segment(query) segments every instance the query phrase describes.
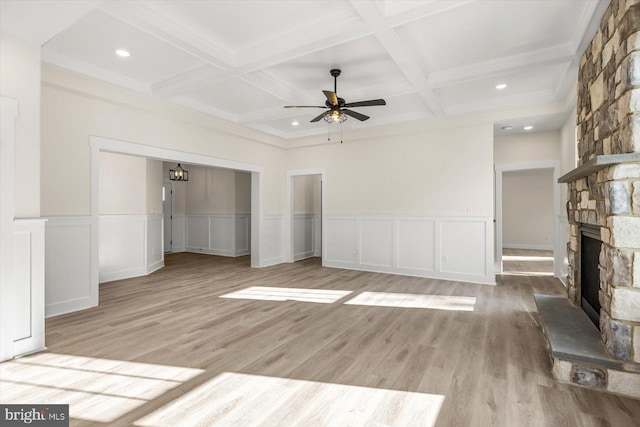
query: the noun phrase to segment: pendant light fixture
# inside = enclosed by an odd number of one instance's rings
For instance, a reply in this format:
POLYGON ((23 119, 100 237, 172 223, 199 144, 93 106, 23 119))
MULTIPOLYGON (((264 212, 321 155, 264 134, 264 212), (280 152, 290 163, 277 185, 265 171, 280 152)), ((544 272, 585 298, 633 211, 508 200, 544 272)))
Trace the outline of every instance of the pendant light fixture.
POLYGON ((171 169, 169 175, 169 179, 173 181, 188 181, 189 179, 189 175, 188 171, 184 170, 179 162, 177 166, 175 169, 171 169))

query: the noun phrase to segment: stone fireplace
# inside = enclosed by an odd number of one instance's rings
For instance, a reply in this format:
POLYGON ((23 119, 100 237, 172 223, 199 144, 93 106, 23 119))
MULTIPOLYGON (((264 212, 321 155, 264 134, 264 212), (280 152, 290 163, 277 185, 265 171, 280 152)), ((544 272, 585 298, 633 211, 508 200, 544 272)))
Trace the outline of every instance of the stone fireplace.
MULTIPOLYGON (((567 247, 569 270, 567 282, 569 300, 577 307, 584 306, 584 299, 591 300, 591 308, 599 312, 598 322, 602 341, 608 357, 618 363, 615 373, 603 367, 596 377, 603 379, 601 386, 610 389, 607 382, 623 381, 627 386, 614 386, 612 391, 640 397, 640 288, 640 0, 613 0, 602 18, 600 27, 581 59, 579 74, 577 109, 578 167, 559 180, 568 184, 567 212, 569 223, 569 241, 567 247), (585 290, 582 281, 595 279, 599 287, 595 305, 593 291, 585 290), (583 252, 594 250, 599 245, 598 257, 583 252)), ((586 311, 594 322, 593 313, 586 311)))

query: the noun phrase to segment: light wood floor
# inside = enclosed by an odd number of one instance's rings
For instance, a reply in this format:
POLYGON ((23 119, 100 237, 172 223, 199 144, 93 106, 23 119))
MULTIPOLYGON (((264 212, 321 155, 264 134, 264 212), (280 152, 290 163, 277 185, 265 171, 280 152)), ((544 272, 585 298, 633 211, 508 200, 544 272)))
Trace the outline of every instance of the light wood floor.
POLYGON ((100 286, 100 307, 47 320, 47 352, 0 364, 0 400, 4 402, 71 403, 72 425, 115 425, 166 426, 201 425, 332 426, 355 425, 378 426, 640 426, 640 401, 554 382, 536 311, 532 293, 563 294, 564 288, 555 278, 540 276, 501 276, 496 287, 326 268, 314 259, 262 269, 250 269, 248 257, 236 259, 190 254, 167 255, 165 268, 147 277, 113 282, 100 286))
POLYGON ((536 250, 514 249, 505 248, 503 251, 503 270, 505 274, 545 275, 553 276, 554 270, 554 266, 553 251, 549 250, 536 250))

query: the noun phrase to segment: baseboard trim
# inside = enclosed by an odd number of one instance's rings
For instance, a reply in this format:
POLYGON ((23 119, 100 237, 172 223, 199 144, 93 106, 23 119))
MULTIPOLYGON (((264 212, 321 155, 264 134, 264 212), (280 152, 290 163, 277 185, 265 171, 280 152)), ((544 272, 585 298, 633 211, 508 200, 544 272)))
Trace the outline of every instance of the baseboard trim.
POLYGON ((309 251, 304 253, 296 254, 294 256, 294 261, 297 261, 305 259, 314 257, 315 256, 315 251, 309 251))
POLYGON ((148 274, 147 268, 137 268, 133 269, 113 272, 109 273, 104 273, 100 275, 99 284, 120 280, 144 276, 148 274))
POLYGON ((373 272, 413 277, 428 278, 451 281, 487 285, 496 285, 495 275, 485 276, 467 275, 460 273, 453 273, 437 272, 429 270, 421 270, 368 265, 355 265, 347 263, 332 261, 327 261, 322 263, 324 267, 337 268, 351 270, 373 272))
POLYGON ((47 305, 45 308, 45 318, 53 317, 87 309, 98 306, 98 302, 97 298, 93 298, 89 296, 86 297, 68 301, 47 305))
POLYGON ((275 265, 284 263, 286 259, 282 256, 278 257, 275 257, 271 258, 263 259, 260 264, 260 267, 267 267, 275 265))
POLYGON ((164 267, 164 260, 161 260, 159 261, 148 266, 147 265, 147 269, 146 273, 147 275, 152 273, 164 267))
POLYGON ((196 248, 191 248, 187 247, 183 252, 211 255, 229 257, 234 257, 236 256, 233 251, 229 250, 221 250, 211 249, 211 250, 196 248))

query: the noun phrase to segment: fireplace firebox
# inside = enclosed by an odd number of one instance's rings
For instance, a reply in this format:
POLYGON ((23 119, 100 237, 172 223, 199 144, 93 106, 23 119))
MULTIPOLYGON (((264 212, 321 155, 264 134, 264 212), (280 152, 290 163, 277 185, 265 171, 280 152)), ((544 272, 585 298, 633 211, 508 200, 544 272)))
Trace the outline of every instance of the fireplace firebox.
POLYGON ((600 236, 600 228, 583 224, 581 228, 580 261, 580 280, 581 306, 583 310, 598 329, 600 328, 600 312, 601 306, 599 301, 600 279, 600 273, 599 260, 602 242, 600 236))

